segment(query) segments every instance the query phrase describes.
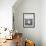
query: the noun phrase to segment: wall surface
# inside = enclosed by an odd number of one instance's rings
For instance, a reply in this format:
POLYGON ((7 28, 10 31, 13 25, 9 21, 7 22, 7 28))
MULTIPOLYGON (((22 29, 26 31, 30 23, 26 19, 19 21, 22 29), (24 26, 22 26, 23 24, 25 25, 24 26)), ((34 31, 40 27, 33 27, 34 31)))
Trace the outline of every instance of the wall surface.
POLYGON ((46 0, 42 0, 41 3, 41 18, 40 16, 41 20, 40 18, 41 25, 40 23, 41 29, 40 27, 41 31, 41 34, 42 46, 46 46, 46 0))
MULTIPOLYGON (((24 0, 20 3, 19 4, 18 6, 17 2, 13 7, 14 20, 16 20, 14 22, 15 26, 15 30, 18 30, 18 32, 22 32, 23 34, 24 39, 27 39, 25 38, 29 39, 34 40, 34 41, 36 45, 37 46, 41 46, 41 35, 40 31, 41 33, 40 26, 40 22, 41 10, 41 1, 39 0, 24 0), (23 13, 35 13, 35 28, 24 28, 23 25, 23 13), (16 5, 17 5, 17 6, 16 7, 16 5)), ((20 1, 21 1, 22 0, 20 0, 20 1)))
POLYGON ((0 0, 0 27, 8 27, 6 28, 12 29, 12 7, 16 1, 17 0, 0 0))

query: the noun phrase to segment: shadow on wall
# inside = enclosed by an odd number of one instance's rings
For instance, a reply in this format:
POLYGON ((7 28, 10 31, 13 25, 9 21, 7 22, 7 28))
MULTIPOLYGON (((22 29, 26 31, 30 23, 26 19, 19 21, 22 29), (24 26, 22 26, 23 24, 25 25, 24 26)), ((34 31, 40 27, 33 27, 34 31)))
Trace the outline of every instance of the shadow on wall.
POLYGON ((41 3, 40 0, 23 0, 25 1, 19 0, 21 1, 17 0, 19 1, 15 3, 13 7, 14 19, 15 28, 19 31, 17 32, 22 32, 23 34, 24 39, 27 39, 25 38, 30 39, 31 39, 35 41, 36 46, 41 46, 41 42, 40 33, 40 9, 41 11, 40 6, 41 6, 40 3, 41 3), (24 28, 23 25, 23 13, 35 13, 35 28, 24 28), (38 35, 36 34, 39 33, 38 35), (28 37, 27 35, 28 33, 28 37), (26 32, 26 33, 25 34, 25 32, 26 32))

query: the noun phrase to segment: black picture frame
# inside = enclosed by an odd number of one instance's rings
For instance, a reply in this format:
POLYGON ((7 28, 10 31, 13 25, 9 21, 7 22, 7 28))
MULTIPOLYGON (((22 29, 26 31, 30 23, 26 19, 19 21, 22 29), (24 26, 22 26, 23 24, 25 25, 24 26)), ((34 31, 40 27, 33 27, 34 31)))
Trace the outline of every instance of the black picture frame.
POLYGON ((26 28, 34 28, 35 26, 35 13, 23 13, 23 27, 26 28))

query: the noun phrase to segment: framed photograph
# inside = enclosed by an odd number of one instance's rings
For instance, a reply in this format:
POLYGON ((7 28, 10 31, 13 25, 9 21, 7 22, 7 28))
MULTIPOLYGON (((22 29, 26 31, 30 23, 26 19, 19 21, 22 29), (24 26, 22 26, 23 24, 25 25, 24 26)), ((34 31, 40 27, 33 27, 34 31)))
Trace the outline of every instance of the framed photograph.
POLYGON ((34 28, 35 26, 35 13, 23 13, 23 27, 26 28, 34 28))
POLYGON ((13 32, 15 29, 15 23, 14 12, 13 15, 13 32))

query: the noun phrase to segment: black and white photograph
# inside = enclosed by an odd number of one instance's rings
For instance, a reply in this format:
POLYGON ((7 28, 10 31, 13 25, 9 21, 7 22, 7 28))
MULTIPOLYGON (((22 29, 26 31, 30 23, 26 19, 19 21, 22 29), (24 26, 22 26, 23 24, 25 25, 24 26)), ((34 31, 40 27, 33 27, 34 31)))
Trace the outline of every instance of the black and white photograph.
POLYGON ((35 26, 35 13, 24 13, 23 16, 23 24, 24 28, 34 28, 35 26))

